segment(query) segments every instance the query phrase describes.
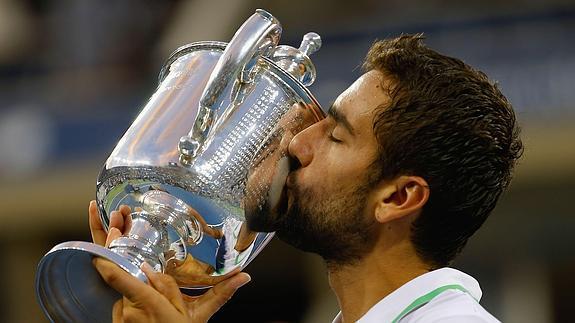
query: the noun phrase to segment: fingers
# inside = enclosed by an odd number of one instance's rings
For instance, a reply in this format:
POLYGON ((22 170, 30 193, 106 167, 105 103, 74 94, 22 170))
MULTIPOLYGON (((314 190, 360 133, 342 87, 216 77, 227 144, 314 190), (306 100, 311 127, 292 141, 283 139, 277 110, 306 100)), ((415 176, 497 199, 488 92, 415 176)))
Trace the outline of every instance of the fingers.
POLYGON ((157 291, 165 297, 173 304, 176 309, 182 313, 186 313, 187 309, 178 286, 174 278, 168 275, 156 272, 146 263, 144 263, 141 268, 148 278, 151 286, 157 291))
MULTIPOLYGON (((109 240, 108 234, 103 226, 99 215, 96 200, 91 200, 89 206, 89 224, 92 237, 94 243, 100 245, 108 245, 107 240, 109 240)), ((121 205, 117 211, 111 211, 109 221, 110 230, 113 227, 117 228, 122 234, 126 234, 131 228, 132 223, 131 210, 127 205, 121 205)))
POLYGON ((112 311, 112 319, 114 323, 121 323, 124 321, 123 318, 123 298, 121 298, 116 302, 114 303, 112 311))
POLYGON ((122 214, 121 215, 120 211, 113 211, 110 213, 109 222, 109 226, 110 228, 114 227, 120 229, 118 230, 123 231, 124 224, 124 220, 122 214))
POLYGON ((119 229, 123 234, 127 233, 130 230, 132 221, 131 216, 131 208, 126 205, 121 205, 117 211, 112 211, 110 214, 110 224, 109 222, 110 227, 115 227, 119 229))
POLYGON ((203 295, 193 302, 193 308, 190 308, 190 314, 199 320, 207 320, 227 302, 240 287, 248 283, 252 278, 246 273, 241 272, 216 285, 203 295))
POLYGON ((123 225, 124 223, 123 229, 119 230, 124 234, 125 234, 130 231, 132 223, 131 210, 129 206, 125 205, 120 205, 119 210, 122 216, 123 220, 123 225))
POLYGON ((149 266, 141 268, 147 275, 150 285, 144 283, 114 264, 102 258, 95 258, 93 261, 94 265, 106 283, 124 296, 123 299, 115 303, 112 310, 113 322, 189 322, 188 317, 188 309, 181 296, 178 287, 173 278, 163 274, 154 272, 149 266))
POLYGON ((122 236, 122 234, 119 229, 118 229, 115 227, 111 227, 106 238, 105 245, 105 247, 109 247, 110 243, 117 238, 121 236, 122 236))
POLYGON ((91 200, 89 206, 89 224, 93 242, 99 245, 104 245, 106 240, 107 233, 104 229, 100 219, 97 207, 96 200, 91 200))
MULTIPOLYGON (((245 273, 237 273, 215 286, 203 295, 186 304, 174 279, 167 275, 155 272, 148 266, 142 266, 142 269, 147 276, 151 286, 144 283, 114 264, 102 258, 95 258, 92 262, 106 283, 125 297, 114 304, 112 312, 114 322, 130 321, 137 318, 136 322, 146 318, 163 318, 167 321, 189 321, 188 313, 197 321, 205 322, 233 296, 236 291, 251 280, 250 276, 245 273)), ((114 231, 120 231, 114 227, 114 231)))
POLYGON ((96 257, 92 262, 101 276, 106 283, 117 291, 125 296, 130 302, 147 304, 156 302, 160 295, 154 289, 111 262, 102 258, 96 257))

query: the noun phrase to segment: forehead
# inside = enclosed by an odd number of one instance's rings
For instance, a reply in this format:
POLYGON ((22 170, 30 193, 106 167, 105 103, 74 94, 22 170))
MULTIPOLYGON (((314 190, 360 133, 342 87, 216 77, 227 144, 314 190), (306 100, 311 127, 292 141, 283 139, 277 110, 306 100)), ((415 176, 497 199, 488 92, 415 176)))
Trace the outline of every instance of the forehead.
POLYGON ((390 99, 386 90, 389 86, 389 82, 382 72, 373 70, 362 75, 339 96, 334 103, 334 107, 339 113, 344 114, 355 128, 364 129, 366 125, 370 130, 374 111, 377 107, 389 103, 390 99))

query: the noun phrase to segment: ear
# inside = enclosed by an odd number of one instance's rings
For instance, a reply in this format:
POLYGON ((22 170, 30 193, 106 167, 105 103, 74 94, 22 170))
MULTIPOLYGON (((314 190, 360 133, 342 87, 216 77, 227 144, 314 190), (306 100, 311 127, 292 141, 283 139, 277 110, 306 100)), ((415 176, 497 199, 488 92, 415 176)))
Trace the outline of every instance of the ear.
POLYGON ((376 193, 376 198, 375 217, 378 222, 383 223, 402 218, 419 212, 427 202, 429 197, 430 191, 427 182, 422 178, 418 176, 400 176, 392 180, 384 182, 381 187, 376 193))

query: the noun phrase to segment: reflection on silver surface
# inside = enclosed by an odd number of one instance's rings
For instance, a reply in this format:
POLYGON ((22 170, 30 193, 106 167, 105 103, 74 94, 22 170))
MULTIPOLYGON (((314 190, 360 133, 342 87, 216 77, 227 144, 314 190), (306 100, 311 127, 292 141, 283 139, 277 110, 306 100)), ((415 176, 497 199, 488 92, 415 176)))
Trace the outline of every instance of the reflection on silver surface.
POLYGON ((309 56, 321 48, 321 37, 316 33, 311 32, 304 35, 304 36, 300 46, 298 49, 284 45, 276 47, 271 58, 277 65, 293 76, 304 85, 307 86, 311 85, 314 81, 316 76, 316 70, 309 56))
POLYGON ((263 10, 258 9, 254 15, 244 23, 236 33, 212 71, 200 98, 194 124, 188 135, 180 138, 180 162, 184 165, 190 165, 197 156, 207 138, 210 134, 214 123, 223 109, 216 103, 229 84, 235 82, 249 83, 253 82, 251 76, 256 74, 252 72, 259 57, 268 55, 278 43, 281 33, 281 27, 278 21, 271 15, 263 10))
MULTIPOLYGON (((91 265, 91 257, 100 256, 111 260, 135 276, 145 280, 139 269, 144 260, 155 269, 172 275, 184 291, 196 294, 224 279, 225 273, 247 266, 269 241, 274 233, 253 231, 261 221, 276 221, 286 206, 284 186, 289 169, 287 147, 294 135, 324 117, 315 99, 296 77, 277 65, 271 57, 281 28, 269 13, 258 11, 246 24, 251 28, 238 30, 241 39, 255 39, 249 50, 235 50, 249 56, 236 59, 242 66, 223 75, 215 66, 227 66, 221 62, 232 45, 216 42, 203 42, 185 46, 172 55, 161 73, 159 86, 136 119, 118 143, 103 167, 97 182, 97 200, 102 222, 108 228, 110 213, 121 205, 130 206, 132 213, 132 224, 125 235, 115 240, 106 248, 83 242, 69 242, 54 247, 40 262, 37 275, 37 293, 40 303, 50 319, 75 321, 98 320, 111 316, 111 307, 102 306, 119 296, 107 291, 91 265), (197 126, 197 115, 207 101, 214 112, 208 127, 200 129, 204 136, 196 152, 194 146, 186 142, 197 126), (90 278, 82 282, 75 270, 82 270, 90 278), (220 79, 218 89, 210 92, 214 79, 220 79), (259 36, 247 37, 254 30, 258 30, 259 36), (206 93, 212 94, 206 102, 206 93), (220 80, 226 74, 228 80, 220 80)), ((283 55, 283 64, 290 57, 283 55)))

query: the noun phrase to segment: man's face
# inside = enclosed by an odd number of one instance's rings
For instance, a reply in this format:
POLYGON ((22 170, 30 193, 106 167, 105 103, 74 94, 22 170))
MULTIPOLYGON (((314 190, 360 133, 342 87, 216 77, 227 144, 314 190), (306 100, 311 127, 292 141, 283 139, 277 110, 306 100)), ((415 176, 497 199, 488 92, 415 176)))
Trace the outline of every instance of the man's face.
POLYGON ((296 164, 290 173, 286 182, 287 194, 287 211, 280 216, 274 228, 281 239, 303 250, 318 253, 328 261, 339 262, 348 262, 358 258, 369 249, 372 231, 374 201, 370 201, 370 191, 376 178, 370 177, 376 175, 370 172, 370 167, 377 157, 377 144, 372 125, 375 108, 388 102, 389 98, 382 89, 383 73, 372 70, 362 76, 337 98, 325 119, 309 127, 297 134, 289 144, 289 154, 296 164))

